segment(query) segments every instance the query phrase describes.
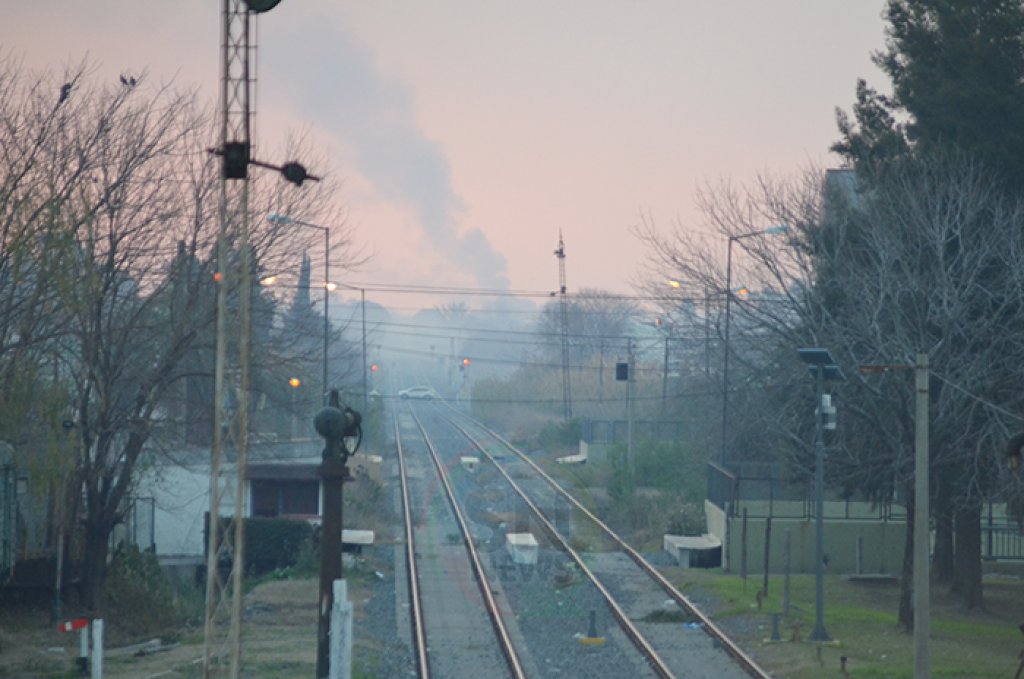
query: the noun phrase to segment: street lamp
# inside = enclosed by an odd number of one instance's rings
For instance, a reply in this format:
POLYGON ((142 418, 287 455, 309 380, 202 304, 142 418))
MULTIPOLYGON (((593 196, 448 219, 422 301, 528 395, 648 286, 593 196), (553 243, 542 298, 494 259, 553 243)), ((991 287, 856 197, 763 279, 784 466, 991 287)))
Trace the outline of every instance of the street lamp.
POLYGON ((323 328, 322 386, 322 392, 325 404, 329 390, 328 383, 328 354, 329 332, 329 307, 328 292, 335 287, 330 281, 329 274, 330 244, 330 233, 329 228, 271 212, 266 218, 272 223, 283 225, 295 225, 319 230, 323 232, 325 241, 324 264, 324 287, 323 312, 324 319, 323 328))
POLYGON ((732 274, 732 267, 731 263, 733 243, 749 237, 787 233, 789 229, 788 225, 781 224, 757 231, 736 235, 728 236, 727 257, 727 274, 725 294, 726 299, 724 340, 722 426, 721 439, 720 466, 724 469, 726 464, 728 420, 729 410, 729 371, 731 300, 733 295, 731 278, 732 274))
POLYGON ((845 377, 827 349, 821 348, 803 348, 798 350, 800 357, 807 365, 815 379, 816 387, 815 433, 815 489, 816 511, 816 602, 815 625, 810 637, 811 641, 826 641, 831 640, 824 627, 824 590, 823 585, 824 545, 823 502, 824 469, 823 418, 825 414, 825 401, 823 397, 824 381, 843 381, 845 377))

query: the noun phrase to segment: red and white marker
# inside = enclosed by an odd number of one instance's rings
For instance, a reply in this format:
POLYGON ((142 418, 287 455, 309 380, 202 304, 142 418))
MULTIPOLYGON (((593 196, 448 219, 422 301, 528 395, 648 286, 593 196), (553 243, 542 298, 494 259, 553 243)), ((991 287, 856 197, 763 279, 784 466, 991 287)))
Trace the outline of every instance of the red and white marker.
POLYGON ((82 618, 71 620, 58 624, 58 631, 65 632, 69 632, 86 628, 89 623, 88 619, 82 618))

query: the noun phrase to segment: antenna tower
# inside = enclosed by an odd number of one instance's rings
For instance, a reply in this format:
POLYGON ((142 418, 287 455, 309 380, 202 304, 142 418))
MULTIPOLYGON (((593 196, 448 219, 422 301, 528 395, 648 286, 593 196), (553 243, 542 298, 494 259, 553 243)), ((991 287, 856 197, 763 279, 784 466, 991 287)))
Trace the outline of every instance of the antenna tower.
POLYGON ((568 309, 566 297, 567 290, 566 277, 564 240, 560 229, 558 247, 554 252, 558 260, 559 270, 559 308, 560 318, 563 391, 564 417, 566 421, 572 419, 572 405, 568 335, 569 331, 568 324, 568 309))
POLYGON ((221 117, 220 152, 226 159, 221 173, 220 218, 217 251, 217 302, 213 429, 210 475, 210 506, 208 515, 206 605, 204 632, 203 677, 209 679, 222 673, 225 650, 230 658, 229 677, 238 678, 241 665, 241 610, 244 563, 243 503, 248 429, 250 290, 251 286, 248 211, 248 176, 246 168, 251 154, 251 125, 250 96, 253 85, 250 69, 251 46, 250 33, 255 20, 245 0, 223 0, 220 109, 221 117), (233 534, 229 539, 227 527, 221 525, 221 497, 226 490, 221 467, 225 445, 233 441, 236 454, 236 485, 234 489, 233 534), (231 371, 231 386, 237 395, 232 411, 227 408, 228 346, 227 328, 237 329, 238 360, 231 371), (226 557, 232 563, 230 596, 226 591, 227 583, 220 579, 219 562, 226 557), (228 296, 231 289, 237 291, 237 319, 228 322, 228 296), (223 626, 224 610, 230 604, 230 625, 226 639, 219 628, 223 626), (226 160, 229 155, 242 158, 230 172, 226 160))

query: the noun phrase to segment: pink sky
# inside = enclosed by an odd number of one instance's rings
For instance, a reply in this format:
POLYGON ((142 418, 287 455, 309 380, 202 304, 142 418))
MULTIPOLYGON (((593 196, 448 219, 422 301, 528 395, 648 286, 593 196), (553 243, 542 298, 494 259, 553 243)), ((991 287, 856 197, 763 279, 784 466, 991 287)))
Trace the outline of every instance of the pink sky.
MULTIPOLYGON (((744 185, 758 173, 793 174, 809 164, 834 165, 827 148, 836 138, 834 107, 850 108, 857 76, 885 90, 888 85, 869 59, 883 44, 882 0, 778 0, 774 2, 670 0, 573 0, 549 1, 385 0, 358 3, 335 0, 286 0, 259 20, 259 139, 270 140, 278 129, 308 130, 330 152, 332 171, 345 182, 337 201, 347 208, 358 239, 375 257, 352 281, 554 290, 559 282, 555 249, 560 228, 565 236, 569 290, 590 286, 629 294, 645 253, 628 231, 643 212, 663 227, 703 228, 692 198, 698 185, 723 179, 744 185)), ((170 4, 131 0, 35 0, 7 5, 0 30, 0 49, 22 58, 29 67, 56 69, 89 55, 102 78, 147 69, 152 80, 199 86, 212 102, 218 90, 220 0, 184 0, 170 4)))

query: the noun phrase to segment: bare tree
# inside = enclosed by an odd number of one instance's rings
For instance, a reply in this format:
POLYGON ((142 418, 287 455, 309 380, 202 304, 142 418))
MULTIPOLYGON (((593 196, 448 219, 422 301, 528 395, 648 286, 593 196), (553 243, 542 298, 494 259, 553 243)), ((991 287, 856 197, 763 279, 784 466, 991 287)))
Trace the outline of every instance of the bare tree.
MULTIPOLYGON (((584 288, 567 299, 568 333, 571 365, 578 367, 587 364, 600 356, 602 351, 623 346, 630 329, 630 322, 638 317, 639 310, 633 300, 600 289, 584 288)), ((559 303, 552 301, 545 305, 537 322, 537 332, 540 337, 541 352, 546 360, 556 363, 560 361, 560 339, 562 330, 559 303)))
MULTIPOLYGON (((53 388, 66 402, 50 408, 50 425, 62 415, 73 423, 75 463, 68 494, 74 501, 68 524, 83 526, 82 570, 86 605, 94 609, 101 607, 110 533, 126 512, 140 462, 148 452, 159 452, 153 435, 172 414, 181 383, 192 375, 209 379, 212 366, 201 357, 210 355, 213 339, 219 165, 206 151, 213 126, 191 92, 151 86, 144 75, 128 83, 95 84, 84 65, 62 76, 28 76, 16 62, 0 62, 0 146, 5 162, 0 170, 0 290, 0 374, 6 382, 53 388)), ((262 218, 273 205, 278 212, 299 205, 294 195, 283 194, 278 177, 252 181, 250 244, 254 261, 266 270, 278 271, 294 260, 311 234, 271 224, 262 218)), ((331 196, 334 183, 305 186, 300 219, 332 219, 331 196)), ((261 343, 254 357, 268 365, 281 364, 289 348, 261 343)), ((347 258, 351 232, 341 222, 332 244, 347 258)), ((254 308, 274 315, 273 300, 254 308)))
MULTIPOLYGON (((757 397, 761 407, 746 409, 760 434, 772 432, 771 459, 786 461, 797 474, 809 474, 813 461, 807 429, 807 382, 794 354, 797 346, 828 346, 847 369, 848 382, 839 389, 844 414, 827 471, 835 484, 881 503, 897 492, 909 509, 913 506, 913 381, 906 374, 862 375, 855 368, 867 364, 912 364, 916 353, 928 352, 932 369, 932 487, 936 489, 935 516, 956 516, 955 584, 967 606, 981 606, 980 549, 980 508, 998 481, 997 456, 1008 427, 1005 411, 1019 409, 1019 397, 1012 388, 1023 356, 1019 338, 1022 258, 1021 209, 992 190, 993 183, 981 168, 962 157, 937 157, 896 166, 868 192, 858 192, 852 173, 832 173, 826 190, 821 172, 812 170, 791 183, 763 179, 749 192, 726 186, 703 193, 703 207, 718 235, 714 242, 691 238, 679 230, 665 237, 647 220, 636 231, 649 245, 653 262, 647 285, 658 286, 667 267, 677 275, 726 293, 721 248, 730 236, 762 230, 767 224, 787 223, 791 230, 785 241, 760 236, 743 240, 743 251, 734 263, 733 280, 755 281, 751 298, 734 300, 732 337, 744 387, 757 397), (756 345, 757 361, 742 361, 756 345)), ((900 613, 901 624, 910 625, 910 523, 900 613)))

